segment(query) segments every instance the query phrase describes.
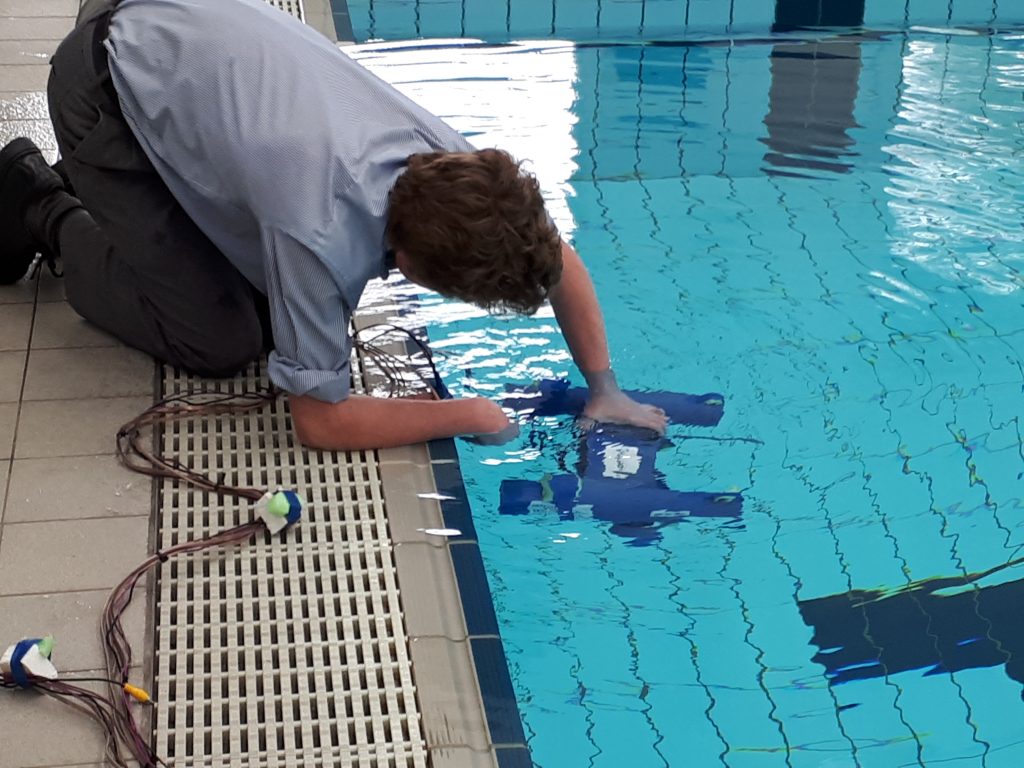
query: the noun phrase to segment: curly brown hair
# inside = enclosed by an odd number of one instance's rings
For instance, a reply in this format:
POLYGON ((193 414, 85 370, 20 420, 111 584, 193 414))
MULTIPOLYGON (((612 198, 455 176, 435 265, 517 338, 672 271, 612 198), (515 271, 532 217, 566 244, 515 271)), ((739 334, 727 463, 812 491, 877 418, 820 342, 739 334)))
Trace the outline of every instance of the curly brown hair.
POLYGON ((412 272, 413 279, 438 292, 492 310, 534 314, 561 277, 562 261, 560 235, 546 213, 536 177, 522 170, 520 164, 503 150, 486 149, 470 153, 431 153, 410 155, 407 168, 392 188, 386 234, 390 247, 403 255, 412 272))

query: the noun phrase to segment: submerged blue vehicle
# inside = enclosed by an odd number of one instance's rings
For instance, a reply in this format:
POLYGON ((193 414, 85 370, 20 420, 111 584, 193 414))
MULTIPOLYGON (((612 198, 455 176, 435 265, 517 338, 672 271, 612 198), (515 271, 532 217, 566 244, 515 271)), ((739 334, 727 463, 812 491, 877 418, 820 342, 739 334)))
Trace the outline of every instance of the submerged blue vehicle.
MULTIPOLYGON (((633 544, 649 543, 660 538, 659 529, 664 525, 695 517, 740 518, 742 511, 742 494, 738 492, 707 492, 679 491, 668 487, 663 473, 656 469, 657 452, 672 444, 666 438, 641 428, 611 425, 600 425, 581 435, 578 445, 579 453, 575 474, 548 475, 538 480, 512 479, 501 482, 499 508, 500 514, 511 515, 551 512, 566 520, 594 519, 610 523, 612 532, 630 539, 633 544)), ((501 403, 528 417, 580 414, 586 401, 586 389, 571 387, 563 380, 546 380, 526 390, 511 390, 501 403)), ((628 392, 633 399, 663 408, 672 422, 701 426, 716 426, 723 416, 724 398, 716 393, 698 395, 664 392, 628 392)))

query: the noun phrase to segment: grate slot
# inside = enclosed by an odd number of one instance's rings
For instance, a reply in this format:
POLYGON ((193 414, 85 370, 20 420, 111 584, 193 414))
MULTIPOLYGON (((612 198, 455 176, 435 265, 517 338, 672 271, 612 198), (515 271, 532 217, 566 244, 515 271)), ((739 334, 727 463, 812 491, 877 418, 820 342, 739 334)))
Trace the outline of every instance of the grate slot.
MULTIPOLYGON (((427 754, 419 718, 379 473, 372 451, 340 455, 301 450, 290 443, 290 420, 283 399, 271 406, 236 419, 221 416, 185 421, 168 428, 160 437, 162 447, 203 473, 222 474, 226 483, 272 488, 295 488, 310 504, 303 522, 280 539, 169 561, 159 573, 155 668, 157 750, 176 766, 319 766, 333 764, 366 768, 426 768, 427 754)), ((163 481, 159 487, 158 540, 161 547, 219 531, 252 518, 247 504, 163 481)), ((236 393, 267 385, 262 365, 254 365, 240 377, 216 383, 217 392, 236 393)), ((203 385, 174 369, 164 369, 163 393, 197 390, 203 385)), ((360 389, 363 375, 357 359, 353 365, 355 386, 360 389)))
POLYGON ((302 0, 266 0, 269 4, 294 16, 305 22, 305 13, 302 0))

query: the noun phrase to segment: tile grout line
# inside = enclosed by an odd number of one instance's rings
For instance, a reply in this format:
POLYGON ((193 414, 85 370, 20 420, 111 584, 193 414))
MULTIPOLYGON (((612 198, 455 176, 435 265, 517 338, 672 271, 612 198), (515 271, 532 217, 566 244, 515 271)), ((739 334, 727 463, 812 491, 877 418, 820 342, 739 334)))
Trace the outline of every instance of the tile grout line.
POLYGON ((49 590, 33 592, 0 593, 0 599, 15 598, 38 597, 44 597, 56 595, 78 594, 92 592, 102 592, 109 594, 114 587, 120 582, 116 582, 107 586, 93 586, 83 589, 55 590, 49 590))
POLYGON ((25 350, 26 354, 22 375, 22 381, 18 399, 18 405, 15 417, 14 432, 12 436, 11 455, 3 495, 3 505, 0 511, 0 548, 2 546, 5 523, 7 502, 13 475, 17 444, 17 440, 27 378, 28 367, 32 349, 32 338, 35 327, 35 322, 38 299, 39 283, 36 279, 33 299, 28 342, 25 350))
POLYGON ((97 516, 72 517, 52 518, 33 520, 22 520, 7 522, 3 525, 12 527, 17 526, 34 525, 54 523, 78 523, 95 521, 100 520, 126 520, 140 518, 144 517, 149 518, 150 512, 144 513, 131 513, 97 516))

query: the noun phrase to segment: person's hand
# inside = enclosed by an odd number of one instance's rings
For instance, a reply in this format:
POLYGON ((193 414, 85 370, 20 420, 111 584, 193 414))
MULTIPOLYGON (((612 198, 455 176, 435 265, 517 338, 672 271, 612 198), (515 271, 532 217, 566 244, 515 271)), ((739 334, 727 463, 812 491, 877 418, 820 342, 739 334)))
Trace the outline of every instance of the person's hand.
POLYGON ((464 436, 468 441, 487 446, 503 445, 519 436, 519 424, 509 420, 502 408, 495 403, 485 398, 476 398, 474 402, 478 403, 478 411, 477 418, 479 431, 469 435, 464 436))
POLYGON ((578 422, 581 429, 590 430, 598 423, 606 423, 635 426, 649 429, 663 436, 667 427, 668 419, 664 411, 658 407, 639 403, 623 393, 619 391, 614 393, 604 393, 592 396, 588 402, 578 422))
POLYGON ((511 441, 518 437, 520 431, 518 423, 514 422, 510 422, 507 427, 500 431, 495 433, 483 433, 465 437, 468 441, 486 446, 493 446, 502 445, 511 441))
POLYGON ((664 435, 668 421, 665 411, 657 407, 638 403, 620 390, 613 373, 610 369, 596 372, 584 372, 590 392, 590 397, 578 422, 579 426, 585 430, 591 429, 598 423, 605 423, 627 425, 650 429, 660 435, 664 435))

